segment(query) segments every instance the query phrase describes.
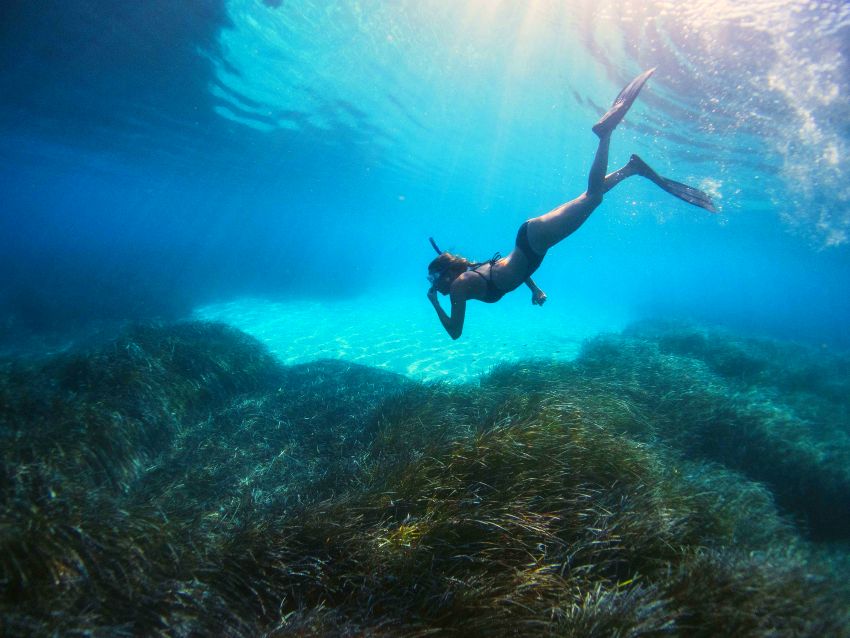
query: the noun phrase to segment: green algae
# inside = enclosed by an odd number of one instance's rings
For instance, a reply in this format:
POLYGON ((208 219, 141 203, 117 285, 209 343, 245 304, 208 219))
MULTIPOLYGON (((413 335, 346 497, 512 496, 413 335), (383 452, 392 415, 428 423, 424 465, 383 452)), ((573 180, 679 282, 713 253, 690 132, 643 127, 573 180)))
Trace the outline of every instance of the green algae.
POLYGON ((140 327, 101 349, 39 361, 8 361, 0 369, 0 434, 3 438, 0 528, 0 630, 7 635, 480 635, 848 635, 848 589, 841 576, 849 533, 828 509, 840 507, 849 492, 838 469, 848 448, 816 420, 842 414, 841 363, 775 342, 749 342, 688 327, 647 324, 589 342, 576 363, 533 361, 501 366, 475 385, 419 384, 390 373, 333 360, 283 368, 247 336, 217 324, 140 327), (807 500, 823 488, 823 504, 807 500))

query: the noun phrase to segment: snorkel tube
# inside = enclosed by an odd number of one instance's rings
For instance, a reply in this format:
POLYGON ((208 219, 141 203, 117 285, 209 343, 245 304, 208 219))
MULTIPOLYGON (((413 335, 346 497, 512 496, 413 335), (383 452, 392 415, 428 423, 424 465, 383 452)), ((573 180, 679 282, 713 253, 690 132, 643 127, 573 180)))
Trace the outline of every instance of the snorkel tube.
MULTIPOLYGON (((444 252, 440 250, 435 241, 433 237, 429 237, 429 241, 434 249, 438 255, 442 255, 443 253, 444 252)), ((434 291, 436 288, 436 283, 432 281, 432 287, 431 285, 430 291, 434 291)), ((430 279, 430 274, 429 277, 430 279)))

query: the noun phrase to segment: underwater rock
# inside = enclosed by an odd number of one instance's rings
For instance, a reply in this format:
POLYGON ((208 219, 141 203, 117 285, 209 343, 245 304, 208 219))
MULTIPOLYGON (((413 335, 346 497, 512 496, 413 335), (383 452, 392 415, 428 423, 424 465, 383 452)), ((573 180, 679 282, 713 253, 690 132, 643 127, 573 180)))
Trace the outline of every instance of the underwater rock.
POLYGON ((610 384, 628 402, 633 413, 640 416, 644 425, 628 429, 631 434, 662 440, 691 458, 715 461, 769 485, 781 506, 796 518, 812 537, 827 540, 850 540, 850 357, 802 345, 731 335, 723 331, 645 322, 627 330, 623 336, 604 337, 588 343, 576 364, 599 382, 610 384))
POLYGON ((580 412, 584 418, 617 432, 654 445, 663 444, 694 460, 715 462, 768 485, 781 508, 796 519, 802 530, 814 539, 846 542, 850 537, 850 357, 800 345, 734 335, 715 330, 665 322, 642 322, 627 329, 622 335, 605 335, 587 341, 575 362, 530 362, 495 370, 481 385, 494 391, 511 389, 532 396, 546 395, 580 412))
POLYGON ((775 388, 779 400, 789 401, 802 394, 814 394, 820 404, 841 404, 846 408, 850 400, 850 353, 833 351, 820 347, 770 339, 740 336, 719 328, 706 328, 678 322, 644 320, 631 325, 624 332, 622 336, 657 342, 661 352, 684 356, 702 361, 714 372, 741 387, 759 387, 763 389, 775 388))
MULTIPOLYGON (((848 589, 838 570, 846 553, 828 553, 806 540, 774 503, 780 487, 748 480, 747 465, 703 440, 717 433, 719 413, 758 433, 727 445, 767 445, 767 458, 781 450, 795 459, 800 440, 763 421, 765 394, 754 408, 703 360, 662 350, 658 340, 621 335, 592 340, 576 363, 533 361, 501 366, 475 385, 421 384, 394 374, 336 360, 283 367, 254 339, 218 324, 191 323, 134 329, 101 349, 39 361, 7 361, 0 365, 0 431, 3 465, 0 475, 0 619, 3 635, 116 634, 152 635, 420 635, 424 633, 552 635, 848 635, 848 589)), ((809 482, 826 482, 814 463, 797 463, 809 482)))

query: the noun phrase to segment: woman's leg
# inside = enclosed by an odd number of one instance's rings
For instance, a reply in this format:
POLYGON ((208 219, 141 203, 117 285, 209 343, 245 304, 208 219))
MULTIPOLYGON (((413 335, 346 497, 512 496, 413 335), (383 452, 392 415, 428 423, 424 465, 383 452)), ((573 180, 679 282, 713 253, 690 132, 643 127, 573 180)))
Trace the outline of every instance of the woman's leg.
POLYGON ((529 244, 535 252, 542 255, 547 250, 573 233, 585 222, 602 201, 603 195, 627 178, 636 175, 642 175, 643 162, 633 155, 628 163, 616 171, 606 175, 609 137, 600 140, 600 144, 590 172, 587 191, 577 198, 560 206, 544 215, 528 220, 528 234, 529 244))
POLYGON ((628 176, 627 166, 606 177, 610 140, 610 132, 601 137, 589 174, 587 191, 577 198, 560 206, 541 216, 529 220, 527 229, 529 244, 534 251, 541 255, 552 246, 561 241, 578 229, 602 201, 604 193, 628 176))
POLYGON ((634 175, 645 175, 642 170, 645 165, 636 155, 632 155, 628 163, 616 171, 605 176, 603 182, 602 189, 605 194, 625 179, 634 175))
POLYGON ((566 238, 581 226, 601 202, 604 194, 628 177, 639 175, 648 179, 672 195, 689 203, 712 212, 717 212, 711 197, 699 189, 660 176, 641 159, 636 155, 632 155, 628 163, 616 171, 605 175, 608 151, 608 137, 601 139, 588 181, 588 190, 577 198, 564 204, 544 215, 529 220, 527 229, 529 244, 534 251, 541 255, 554 245, 566 238))
POLYGON ((610 132, 601 137, 590 170, 588 178, 588 186, 585 195, 591 199, 601 199, 605 191, 603 187, 607 169, 610 141, 610 132))
POLYGON ((534 251, 541 255, 553 245, 561 241, 577 230, 601 202, 604 194, 625 178, 636 173, 632 162, 610 175, 606 176, 611 133, 628 111, 655 68, 646 71, 635 78, 618 95, 611 108, 592 129, 599 137, 599 144, 589 174, 587 191, 577 198, 541 216, 528 221, 527 234, 529 245, 534 251))

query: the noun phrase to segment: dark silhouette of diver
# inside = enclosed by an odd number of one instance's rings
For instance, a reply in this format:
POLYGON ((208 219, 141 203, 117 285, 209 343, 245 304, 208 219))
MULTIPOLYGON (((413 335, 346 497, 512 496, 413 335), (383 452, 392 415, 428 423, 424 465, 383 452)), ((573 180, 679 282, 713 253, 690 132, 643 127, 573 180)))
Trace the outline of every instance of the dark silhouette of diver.
POLYGON ((630 108, 645 83, 656 69, 645 70, 620 92, 609 111, 591 128, 600 140, 589 175, 587 191, 575 199, 559 206, 546 214, 528 220, 521 225, 517 234, 514 251, 502 259, 498 254, 486 262, 472 262, 460 256, 440 251, 432 238, 430 242, 439 255, 428 266, 428 279, 431 284, 427 297, 432 303, 444 328, 453 339, 459 338, 463 328, 467 301, 472 299, 491 304, 524 283, 532 290, 532 304, 542 305, 547 298, 530 277, 540 265, 548 249, 561 241, 578 229, 603 200, 603 195, 623 180, 634 175, 645 177, 676 197, 712 212, 716 212, 711 198, 700 190, 660 176, 636 155, 632 155, 628 163, 617 171, 606 175, 611 134, 630 108), (447 315, 440 305, 437 292, 450 296, 451 314, 447 315))

